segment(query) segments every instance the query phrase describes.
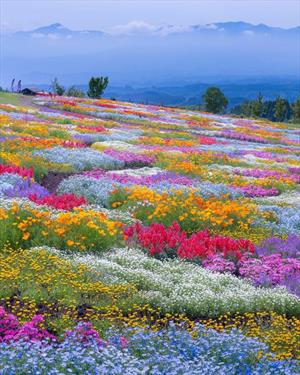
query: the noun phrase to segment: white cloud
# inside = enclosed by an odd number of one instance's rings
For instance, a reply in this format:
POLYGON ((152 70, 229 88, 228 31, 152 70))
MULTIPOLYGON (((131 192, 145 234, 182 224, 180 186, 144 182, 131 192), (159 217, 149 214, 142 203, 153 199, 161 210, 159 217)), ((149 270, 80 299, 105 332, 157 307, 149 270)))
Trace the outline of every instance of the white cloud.
POLYGON ((13 33, 17 31, 17 29, 12 27, 6 22, 1 22, 0 29, 2 35, 7 35, 13 33))
POLYGON ((154 32, 158 28, 155 26, 150 24, 143 21, 132 21, 127 24, 123 25, 114 26, 111 32, 113 34, 119 34, 130 35, 138 33, 146 34, 150 34, 154 32))
POLYGON ((154 35, 165 36, 173 33, 188 32, 192 31, 192 26, 178 25, 169 25, 165 24, 157 26, 152 24, 147 23, 143 21, 132 21, 127 24, 123 25, 119 25, 114 27, 109 32, 114 35, 154 35))
POLYGON ((218 26, 212 23, 213 24, 208 24, 204 26, 204 27, 208 29, 217 30, 218 28, 218 26))
POLYGON ((157 33, 162 36, 168 35, 174 33, 190 32, 194 29, 190 26, 178 25, 164 25, 157 29, 156 33, 157 33))
POLYGON ((245 30, 243 33, 247 35, 254 35, 255 34, 254 31, 250 30, 245 30))
POLYGON ((52 33, 45 34, 41 33, 32 33, 29 35, 33 38, 38 39, 46 38, 51 40, 55 40, 60 39, 60 36, 58 34, 52 33))
POLYGON ((29 35, 33 38, 38 39, 45 38, 45 34, 41 33, 32 33, 29 35))
POLYGON ((60 38, 61 37, 57 34, 53 33, 48 33, 47 36, 48 39, 52 40, 56 40, 60 38))

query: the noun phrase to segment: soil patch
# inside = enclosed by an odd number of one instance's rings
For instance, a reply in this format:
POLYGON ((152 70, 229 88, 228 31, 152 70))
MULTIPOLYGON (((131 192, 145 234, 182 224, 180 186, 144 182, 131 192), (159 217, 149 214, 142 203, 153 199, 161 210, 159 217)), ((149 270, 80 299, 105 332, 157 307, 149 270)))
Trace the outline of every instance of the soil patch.
POLYGON ((43 186, 51 193, 55 193, 57 188, 61 181, 75 174, 73 173, 72 173, 52 172, 50 172, 42 179, 41 184, 43 186))

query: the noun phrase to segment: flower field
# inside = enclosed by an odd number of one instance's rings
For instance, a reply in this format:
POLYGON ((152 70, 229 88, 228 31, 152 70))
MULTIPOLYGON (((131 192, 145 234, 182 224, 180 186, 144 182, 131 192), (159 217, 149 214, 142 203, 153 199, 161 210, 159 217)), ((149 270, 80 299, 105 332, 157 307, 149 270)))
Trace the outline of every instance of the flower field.
POLYGON ((105 100, 77 99, 52 96, 37 96, 31 106, 0 105, 0 374, 237 374, 299 374, 300 346, 300 132, 295 125, 251 119, 241 119, 186 110, 105 100))

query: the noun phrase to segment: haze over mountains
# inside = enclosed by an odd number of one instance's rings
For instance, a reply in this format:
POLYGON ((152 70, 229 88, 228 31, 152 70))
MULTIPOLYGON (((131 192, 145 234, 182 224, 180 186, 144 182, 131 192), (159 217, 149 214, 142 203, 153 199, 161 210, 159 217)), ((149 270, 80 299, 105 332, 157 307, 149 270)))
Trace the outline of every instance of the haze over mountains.
POLYGON ((58 23, 27 31, 20 31, 1 35, 1 86, 7 87, 13 77, 20 78, 24 83, 48 84, 56 75, 64 85, 85 84, 91 75, 106 75, 110 77, 110 85, 115 86, 133 85, 137 87, 166 86, 178 86, 221 81, 228 82, 271 76, 271 80, 288 76, 289 81, 298 83, 300 72, 300 27, 285 29, 267 26, 263 24, 255 25, 243 22, 230 22, 188 26, 168 25, 155 26, 144 22, 135 21, 125 25, 117 26, 108 31, 84 30, 74 31, 58 23))

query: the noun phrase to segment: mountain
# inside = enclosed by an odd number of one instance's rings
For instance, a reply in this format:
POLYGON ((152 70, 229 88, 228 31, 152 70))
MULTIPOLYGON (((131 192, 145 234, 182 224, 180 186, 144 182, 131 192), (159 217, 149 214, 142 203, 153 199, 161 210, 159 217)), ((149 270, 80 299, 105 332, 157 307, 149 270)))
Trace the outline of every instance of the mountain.
MULTIPOLYGON (((91 75, 109 75, 111 84, 117 86, 129 84, 141 86, 191 84, 212 76, 225 81, 229 76, 238 79, 243 77, 272 76, 278 77, 287 75, 299 77, 300 44, 300 27, 285 29, 267 26, 263 24, 255 25, 244 22, 221 22, 204 25, 153 25, 139 21, 134 21, 124 25, 116 26, 109 31, 81 30, 73 30, 59 23, 55 23, 28 31, 21 31, 11 34, 1 35, 1 70, 0 85, 6 87, 14 76, 24 82, 45 83, 45 77, 59 77, 64 85, 84 84, 91 75)), ((150 90, 149 95, 157 95, 150 90)))
POLYGON ((127 35, 136 36, 140 34, 154 36, 165 36, 173 34, 184 34, 184 35, 196 33, 205 35, 210 34, 230 34, 236 36, 243 35, 241 34, 251 35, 255 33, 258 34, 270 35, 274 34, 281 35, 289 35, 300 32, 300 27, 285 29, 277 27, 273 27, 263 24, 254 25, 246 22, 228 22, 222 23, 222 22, 203 25, 198 24, 185 26, 181 25, 162 25, 157 27, 153 25, 143 22, 132 21, 126 25, 117 26, 114 30, 116 35, 127 35))
POLYGON ((87 38, 96 37, 101 37, 108 34, 101 31, 88 30, 76 31, 71 30, 59 23, 54 23, 47 26, 40 27, 36 29, 29 31, 20 31, 14 34, 14 36, 19 37, 45 38, 54 39, 59 39, 64 38, 68 39, 76 37, 83 37, 87 38))
POLYGON ((30 31, 18 31, 13 36, 41 37, 46 37, 50 35, 54 35, 58 38, 62 37, 83 36, 89 37, 98 36, 106 36, 110 35, 116 37, 127 35, 128 36, 148 35, 161 37, 173 34, 189 34, 196 33, 197 35, 201 34, 230 34, 237 36, 244 34, 252 35, 252 33, 268 35, 277 34, 284 35, 288 35, 300 33, 300 26, 288 29, 273 27, 263 24, 254 25, 246 22, 226 22, 212 23, 204 25, 169 25, 171 24, 157 26, 139 21, 134 21, 124 25, 120 25, 115 27, 109 32, 90 30, 85 30, 75 31, 70 29, 59 23, 55 23, 45 26, 40 27, 30 31))

